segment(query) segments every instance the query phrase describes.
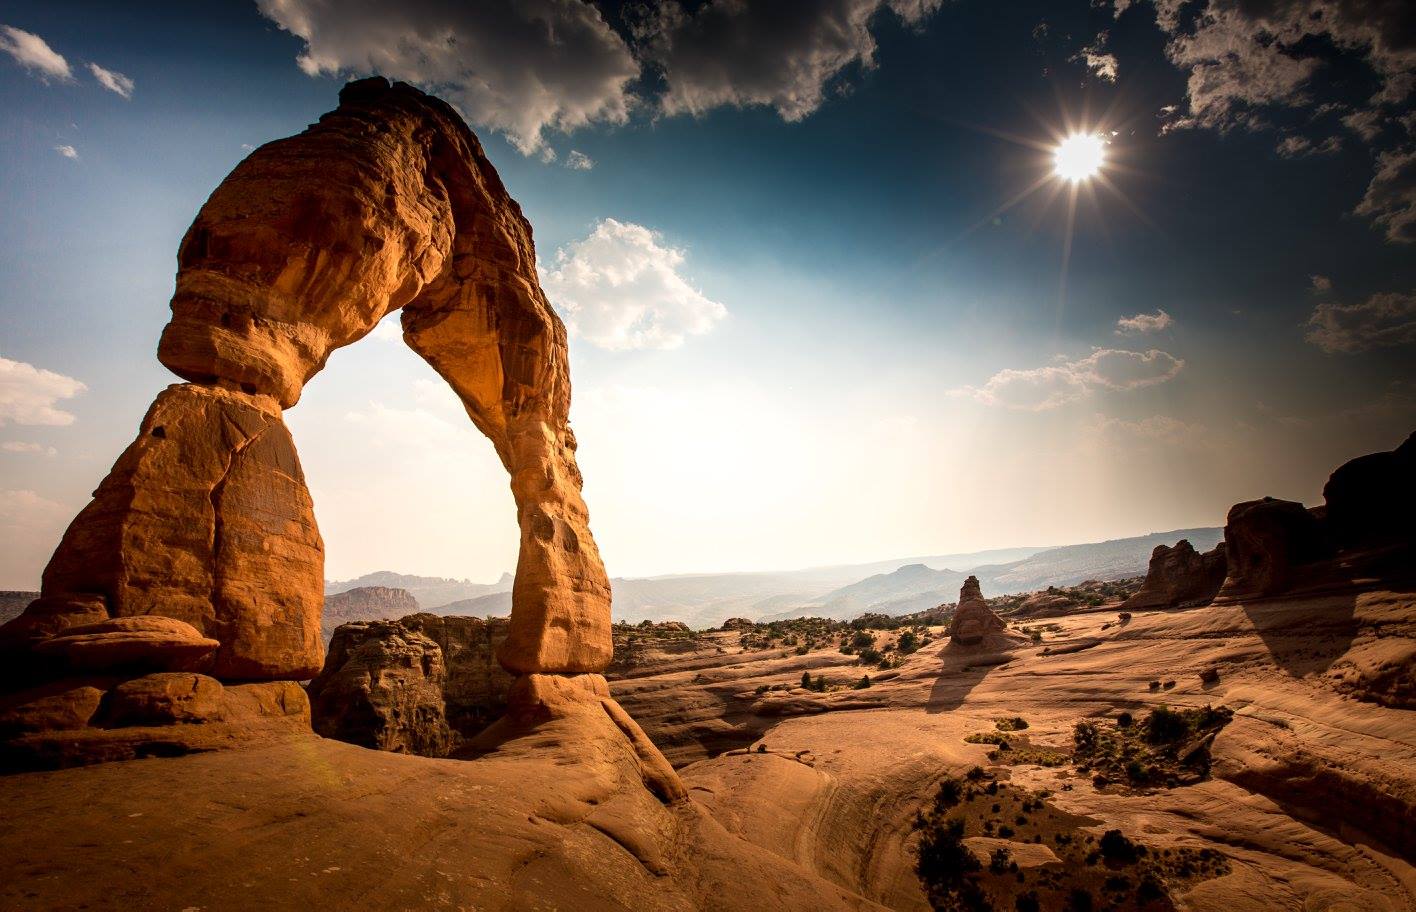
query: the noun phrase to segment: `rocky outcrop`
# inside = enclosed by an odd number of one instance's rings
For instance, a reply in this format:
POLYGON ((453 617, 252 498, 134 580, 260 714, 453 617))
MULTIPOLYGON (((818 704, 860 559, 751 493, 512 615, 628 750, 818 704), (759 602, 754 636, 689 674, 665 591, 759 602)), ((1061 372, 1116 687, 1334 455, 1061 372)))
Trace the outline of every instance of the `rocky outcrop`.
POLYGON ((1138 591, 1120 606, 1125 610, 1168 609, 1208 604, 1218 592, 1227 574, 1226 550, 1223 541, 1211 551, 1203 554, 1197 553, 1188 540, 1182 539, 1173 547, 1159 545, 1153 551, 1144 583, 1138 591))
POLYGON ((500 667, 494 653, 507 634, 508 621, 498 618, 448 617, 419 613, 394 621, 348 622, 335 631, 323 672, 309 684, 314 729, 323 736, 378 749, 440 757, 481 732, 505 711, 515 677, 500 667))
POLYGON ((497 658, 513 674, 581 674, 601 672, 611 661, 610 587, 588 524, 569 421, 570 387, 565 328, 539 287, 530 226, 464 122, 451 106, 408 86, 373 77, 348 84, 337 108, 301 134, 264 145, 238 164, 204 204, 180 245, 172 315, 158 346, 158 360, 186 381, 159 394, 133 441, 70 527, 45 571, 38 607, 0 629, 0 650, 16 656, 9 688, 25 688, 62 672, 39 643, 67 628, 104 618, 163 617, 189 626, 216 645, 201 671, 221 681, 298 681, 320 671, 323 549, 299 461, 282 417, 334 350, 363 338, 389 313, 401 309, 405 341, 447 381, 509 472, 521 534, 510 622, 497 658))
POLYGON ((1229 571, 1217 598, 1222 601, 1239 601, 1295 593, 1338 592, 1416 579, 1416 437, 1413 433, 1397 450, 1358 457, 1335 470, 1324 488, 1325 504, 1314 508, 1271 498, 1237 504, 1229 510, 1225 531, 1229 571))
POLYGON ((323 736, 375 749, 443 757, 453 742, 444 711, 443 690, 447 675, 441 648, 429 638, 393 620, 348 623, 336 629, 324 669, 308 686, 314 730, 323 736))
POLYGON ((347 622, 395 619, 422 610, 415 597, 405 589, 381 586, 364 586, 325 596, 321 625, 323 638, 327 644, 337 627, 347 622))
POLYGON ((979 645, 992 635, 1003 634, 1006 630, 1006 624, 988 607, 981 594, 980 584, 976 576, 968 576, 961 589, 959 602, 949 626, 948 633, 951 643, 963 646, 979 645))

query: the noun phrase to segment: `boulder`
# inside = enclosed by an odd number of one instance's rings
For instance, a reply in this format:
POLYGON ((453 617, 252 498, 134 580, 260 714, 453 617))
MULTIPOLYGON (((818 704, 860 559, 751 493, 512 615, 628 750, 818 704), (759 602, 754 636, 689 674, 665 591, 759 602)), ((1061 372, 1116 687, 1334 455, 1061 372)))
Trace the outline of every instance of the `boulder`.
POLYGON ((120 683, 109 693, 102 717, 102 724, 109 726, 157 726, 184 723, 199 723, 219 721, 223 718, 224 688, 219 681, 206 675, 191 673, 158 673, 120 683))
POLYGON ((976 576, 970 575, 962 586, 958 605, 948 629, 948 634, 952 643, 960 645, 975 645, 983 642, 989 635, 1006 633, 1006 624, 988 607, 981 594, 980 584, 976 576))
POLYGON ((1277 594, 1289 588, 1300 568, 1332 556, 1333 550, 1319 517, 1299 503, 1268 498, 1240 503, 1231 508, 1227 516, 1224 539, 1227 553, 1227 576, 1218 594, 1226 599, 1258 598, 1277 594))
POLYGON ((0 697, 0 737, 8 738, 26 732, 79 729, 87 725, 97 712, 110 681, 71 680, 53 683, 0 697))
POLYGON ((35 647, 38 653, 61 657, 71 669, 81 672, 93 672, 120 669, 166 671, 194 667, 210 656, 221 644, 204 636, 192 625, 173 618, 157 616, 138 616, 116 618, 66 629, 60 635, 43 641, 35 647))
POLYGON ((447 677, 442 651, 436 642, 396 622, 374 621, 349 623, 336 629, 324 669, 308 686, 313 726, 317 734, 374 749, 443 757, 453 742, 444 711, 443 687, 447 677))
POLYGON ((1208 604, 1218 592, 1227 574, 1226 552, 1222 541, 1211 551, 1203 554, 1197 553, 1188 540, 1182 539, 1173 547, 1159 545, 1153 550, 1145 580, 1140 589, 1122 604, 1123 608, 1132 610, 1167 609, 1208 604))

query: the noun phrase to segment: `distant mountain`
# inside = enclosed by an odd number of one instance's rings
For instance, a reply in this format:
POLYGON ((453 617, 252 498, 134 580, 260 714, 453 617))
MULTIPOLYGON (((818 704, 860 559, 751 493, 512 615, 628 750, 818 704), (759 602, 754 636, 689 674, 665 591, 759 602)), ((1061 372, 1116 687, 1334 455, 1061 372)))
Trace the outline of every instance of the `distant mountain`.
POLYGON ((406 590, 416 599, 422 610, 431 611, 451 603, 500 592, 510 592, 513 576, 505 572, 497 583, 477 583, 467 580, 410 575, 387 571, 377 571, 351 580, 341 581, 325 581, 325 597, 346 592, 353 589, 375 587, 406 590))
POLYGON ((1103 580, 1118 579, 1145 574, 1153 547, 1160 544, 1173 545, 1181 539, 1187 539, 1199 551, 1210 551, 1223 537, 1223 528, 1192 528, 1096 543, 1065 546, 1046 550, 1020 561, 993 567, 981 567, 976 569, 986 595, 1002 595, 1031 591, 1053 585, 1062 586, 1073 585, 1090 579, 1103 580))
POLYGON ((394 619, 417 613, 420 607, 413 595, 405 589, 380 586, 362 586, 329 595, 324 599, 322 618, 322 634, 327 643, 335 628, 346 622, 394 619))
MULTIPOLYGON (((1197 550, 1208 550, 1223 536, 1220 528, 1178 530, 1119 540, 1046 549, 1037 547, 893 559, 860 564, 825 566, 790 571, 696 574, 611 579, 615 621, 678 620, 700 629, 719 625, 730 616, 767 621, 812 615, 848 619, 864 613, 907 614, 957 600, 962 581, 971 573, 979 576, 985 595, 994 596, 1078 583, 1088 579, 1115 579, 1144 574, 1153 546, 1188 538, 1197 550)), ((511 610, 511 574, 494 585, 380 572, 345 583, 327 583, 327 593, 371 585, 404 588, 414 595, 425 612, 505 617, 511 610)))
POLYGON ((799 616, 803 610, 813 615, 839 619, 850 619, 871 611, 892 614, 905 614, 934 607, 941 603, 940 592, 957 592, 968 573, 949 569, 936 570, 918 563, 903 566, 889 573, 877 574, 836 590, 812 602, 810 607, 792 612, 788 616, 799 616))

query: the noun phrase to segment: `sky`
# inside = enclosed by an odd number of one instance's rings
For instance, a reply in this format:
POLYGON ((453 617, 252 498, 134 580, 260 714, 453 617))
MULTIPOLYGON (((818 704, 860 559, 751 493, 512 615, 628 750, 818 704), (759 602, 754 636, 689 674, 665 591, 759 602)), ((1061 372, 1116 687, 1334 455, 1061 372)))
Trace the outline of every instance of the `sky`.
MULTIPOLYGON (((570 329, 574 424, 593 529, 611 575, 774 569, 1112 538, 1221 523, 1230 504, 1267 495, 1317 504, 1328 472, 1352 456, 1396 447, 1416 425, 1416 8, 1382 0, 1108 0, 1005 4, 975 0, 845 0, 595 3, 582 0, 110 3, 0 1, 0 540, 0 588, 32 589, 65 527, 133 436, 154 394, 177 380, 155 360, 181 237, 210 191, 256 145, 298 132, 334 106, 343 81, 372 72, 412 82, 451 101, 467 118, 534 228, 543 287, 570 329), (1072 184, 1053 174, 1053 147, 1072 132, 1105 141, 1100 175, 1072 184)), ((516 564, 515 515, 504 470, 450 392, 387 324, 334 356, 287 415, 310 486, 333 580, 380 570, 491 581, 516 564)))

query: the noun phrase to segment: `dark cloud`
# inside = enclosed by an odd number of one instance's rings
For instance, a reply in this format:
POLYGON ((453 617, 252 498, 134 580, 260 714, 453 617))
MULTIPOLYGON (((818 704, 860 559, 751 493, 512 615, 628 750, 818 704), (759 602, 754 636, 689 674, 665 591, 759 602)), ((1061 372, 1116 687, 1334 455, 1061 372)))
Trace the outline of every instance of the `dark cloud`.
POLYGON ((1383 228, 1388 239, 1400 243, 1416 243, 1416 148, 1382 153, 1377 160, 1377 170, 1364 195, 1355 210, 1356 214, 1371 218, 1375 224, 1383 228))
POLYGON ((870 25, 886 9, 911 26, 920 23, 940 6, 943 0, 801 0, 793 3, 711 0, 690 13, 677 2, 664 2, 642 16, 633 29, 645 59, 660 69, 667 88, 659 103, 664 114, 701 114, 718 106, 771 106, 786 121, 798 121, 820 108, 832 80, 851 66, 874 67, 876 46, 870 25))
POLYGON ((426 86, 442 93, 474 121, 504 133, 525 153, 541 150, 546 129, 568 131, 593 123, 620 123, 626 121, 633 103, 628 87, 641 69, 623 38, 608 25, 595 5, 581 0, 480 0, 471 3, 448 0, 401 0, 395 4, 372 0, 347 0, 338 4, 311 0, 257 0, 261 13, 306 42, 297 63, 309 75, 377 73, 426 86))

